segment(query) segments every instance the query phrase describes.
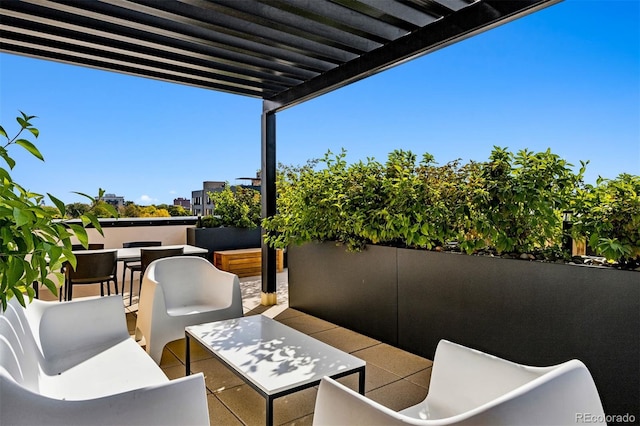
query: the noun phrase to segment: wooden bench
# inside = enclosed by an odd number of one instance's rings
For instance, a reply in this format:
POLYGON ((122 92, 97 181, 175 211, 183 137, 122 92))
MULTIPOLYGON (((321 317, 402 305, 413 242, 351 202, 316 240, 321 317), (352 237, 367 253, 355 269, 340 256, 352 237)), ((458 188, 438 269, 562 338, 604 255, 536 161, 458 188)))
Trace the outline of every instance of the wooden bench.
MULTIPOLYGON (((219 251, 215 251, 213 255, 214 261, 214 265, 219 269, 235 274, 239 277, 256 276, 261 275, 262 252, 260 248, 253 248, 249 249, 242 249, 219 251)), ((283 271, 283 250, 277 250, 276 262, 277 272, 283 271)))

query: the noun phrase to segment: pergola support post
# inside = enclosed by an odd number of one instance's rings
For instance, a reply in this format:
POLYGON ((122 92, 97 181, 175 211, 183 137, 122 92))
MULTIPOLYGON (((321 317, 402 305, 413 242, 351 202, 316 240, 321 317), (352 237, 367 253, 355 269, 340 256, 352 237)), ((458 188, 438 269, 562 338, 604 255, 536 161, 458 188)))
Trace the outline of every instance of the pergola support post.
MULTIPOLYGON (((276 115, 274 111, 266 110, 266 104, 262 116, 261 161, 261 183, 262 217, 268 217, 276 214, 276 115)), ((261 305, 269 306, 277 304, 276 289, 276 250, 266 245, 263 238, 261 243, 262 253, 262 282, 261 305)), ((262 236, 266 231, 262 228, 262 236)))

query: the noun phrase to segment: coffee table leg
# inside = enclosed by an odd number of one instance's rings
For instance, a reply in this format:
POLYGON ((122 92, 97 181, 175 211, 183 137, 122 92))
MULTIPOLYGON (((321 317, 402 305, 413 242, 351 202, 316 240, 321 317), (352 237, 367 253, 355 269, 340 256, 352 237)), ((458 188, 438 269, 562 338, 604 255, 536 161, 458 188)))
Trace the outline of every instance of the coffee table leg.
POLYGON ((365 394, 365 368, 363 367, 359 372, 359 393, 363 395, 365 394))
POLYGON ((273 426, 273 399, 271 396, 267 396, 266 411, 266 425, 269 426, 273 426))
POLYGON ((188 334, 186 334, 185 336, 186 344, 185 342, 186 349, 185 362, 186 376, 190 375, 190 339, 188 334))

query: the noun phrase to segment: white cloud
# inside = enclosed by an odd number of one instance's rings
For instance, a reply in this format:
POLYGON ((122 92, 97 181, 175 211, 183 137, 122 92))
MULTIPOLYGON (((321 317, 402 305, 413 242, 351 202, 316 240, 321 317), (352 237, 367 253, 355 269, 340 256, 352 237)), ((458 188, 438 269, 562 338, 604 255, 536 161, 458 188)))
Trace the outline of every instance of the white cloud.
POLYGON ((151 196, 147 195, 141 195, 137 201, 136 200, 136 204, 141 205, 147 205, 156 204, 158 203, 158 199, 152 198, 151 196))
POLYGON ((169 190, 169 194, 175 195, 177 192, 176 190, 169 190))

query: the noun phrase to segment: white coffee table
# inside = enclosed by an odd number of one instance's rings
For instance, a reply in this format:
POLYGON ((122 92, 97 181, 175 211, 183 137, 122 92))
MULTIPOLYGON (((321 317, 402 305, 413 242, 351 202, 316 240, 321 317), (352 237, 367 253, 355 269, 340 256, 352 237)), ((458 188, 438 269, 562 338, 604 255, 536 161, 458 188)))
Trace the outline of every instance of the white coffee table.
POLYGON ((186 327, 186 374, 190 375, 190 340, 194 339, 213 355, 225 364, 248 384, 266 398, 266 425, 273 425, 273 399, 318 385, 322 377, 327 376, 336 378, 359 373, 359 392, 364 395, 365 369, 366 362, 265 316, 255 315, 246 317, 186 327))

